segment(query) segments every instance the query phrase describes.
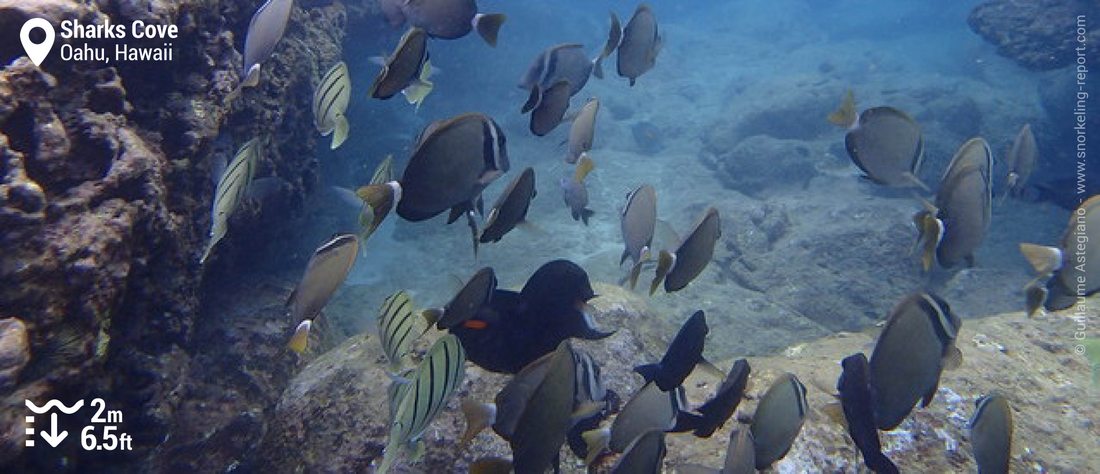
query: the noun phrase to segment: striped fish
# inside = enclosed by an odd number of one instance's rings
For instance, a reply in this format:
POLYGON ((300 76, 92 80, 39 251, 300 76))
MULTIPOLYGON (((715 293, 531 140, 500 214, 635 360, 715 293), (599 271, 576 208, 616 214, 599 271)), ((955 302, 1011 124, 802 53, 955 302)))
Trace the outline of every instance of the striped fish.
POLYGON ((345 141, 348 135, 349 126, 345 114, 350 98, 350 81, 346 64, 341 61, 328 70, 316 87, 313 100, 313 112, 316 129, 324 136, 333 135, 330 149, 336 149, 345 141))
POLYGON ((384 300, 377 318, 381 345, 393 371, 399 369, 413 342, 427 331, 429 326, 426 320, 414 312, 414 305, 406 291, 402 290, 391 295, 384 300))
POLYGON ((384 184, 388 182, 397 180, 393 169, 393 155, 389 154, 378 166, 375 170, 369 183, 370 185, 379 184, 384 184))
POLYGON ((228 227, 228 219, 237 208, 246 194, 254 175, 255 168, 258 161, 261 147, 259 139, 254 138, 244 144, 239 150, 219 180, 215 192, 212 210, 212 225, 209 235, 210 240, 200 260, 200 264, 204 264, 216 244, 226 235, 228 227))
POLYGON ((393 391, 399 398, 390 427, 390 433, 383 457, 376 473, 383 474, 389 470, 403 451, 411 445, 420 445, 419 439, 430 423, 446 405, 450 397, 457 389, 464 377, 465 352, 456 336, 448 334, 436 341, 418 367, 405 388, 399 388, 393 391))

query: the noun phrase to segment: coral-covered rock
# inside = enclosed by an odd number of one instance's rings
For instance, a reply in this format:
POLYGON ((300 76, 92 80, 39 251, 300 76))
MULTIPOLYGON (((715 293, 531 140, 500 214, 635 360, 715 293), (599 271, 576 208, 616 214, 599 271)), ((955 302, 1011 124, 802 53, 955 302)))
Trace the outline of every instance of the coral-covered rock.
POLYGON ((1075 63, 1078 55, 1076 48, 1080 45, 1088 45, 1083 53, 1089 58, 1088 64, 1100 63, 1100 55, 1094 45, 1100 42, 1100 26, 1092 22, 1100 16, 1100 6, 1089 0, 1037 0, 1033 1, 989 0, 972 9, 967 22, 972 30, 997 47, 998 53, 1013 60, 1022 66, 1034 70, 1045 70, 1061 68, 1075 63), (1079 43, 1077 31, 1078 26, 1082 26, 1084 41, 1079 43), (1078 23, 1079 15, 1086 20, 1083 26, 1078 23))

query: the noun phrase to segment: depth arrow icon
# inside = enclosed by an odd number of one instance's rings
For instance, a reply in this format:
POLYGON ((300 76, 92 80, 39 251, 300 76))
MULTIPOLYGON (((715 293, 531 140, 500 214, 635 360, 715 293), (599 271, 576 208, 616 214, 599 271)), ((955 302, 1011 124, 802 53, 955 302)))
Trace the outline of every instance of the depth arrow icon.
POLYGON ((52 447, 57 447, 67 436, 67 431, 62 431, 58 434, 58 417, 57 413, 51 413, 51 428, 49 432, 45 431, 40 431, 42 438, 52 447))

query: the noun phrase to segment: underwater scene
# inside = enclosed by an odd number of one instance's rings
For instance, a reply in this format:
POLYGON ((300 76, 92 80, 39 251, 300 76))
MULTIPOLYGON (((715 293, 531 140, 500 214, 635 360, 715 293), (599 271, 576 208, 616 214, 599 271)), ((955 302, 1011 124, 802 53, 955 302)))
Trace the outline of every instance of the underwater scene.
POLYGON ((781 0, 766 2, 418 0, 0 0, 0 387, 0 472, 543 473, 798 473, 1095 472, 1100 460, 1100 180, 1100 139, 1100 5, 1094 0, 833 1, 781 0))

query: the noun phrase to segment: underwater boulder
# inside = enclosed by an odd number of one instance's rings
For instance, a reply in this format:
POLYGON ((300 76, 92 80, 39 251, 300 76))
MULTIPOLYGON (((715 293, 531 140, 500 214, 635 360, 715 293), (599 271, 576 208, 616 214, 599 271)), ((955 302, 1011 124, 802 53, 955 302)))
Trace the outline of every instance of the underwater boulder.
MULTIPOLYGON (((1076 60, 1075 49, 1078 45, 1075 32, 1078 15, 1086 17, 1086 44, 1093 45, 1100 43, 1100 29, 1093 20, 1100 16, 1100 6, 1095 2, 1084 0, 1037 0, 1029 1, 1003 0, 989 0, 975 7, 966 21, 972 30, 997 48, 998 53, 1031 70, 1050 70, 1072 65, 1076 60)), ((1089 47, 1086 54, 1089 64, 1100 64, 1100 55, 1095 47, 1089 47)))
POLYGON ((703 138, 706 147, 703 155, 704 163, 713 168, 724 186, 754 197, 758 197, 791 189, 804 187, 808 181, 819 174, 816 168, 819 153, 812 148, 815 144, 792 139, 781 139, 766 135, 754 135, 740 141, 731 148, 726 148, 727 141, 718 139, 709 133, 703 138))

